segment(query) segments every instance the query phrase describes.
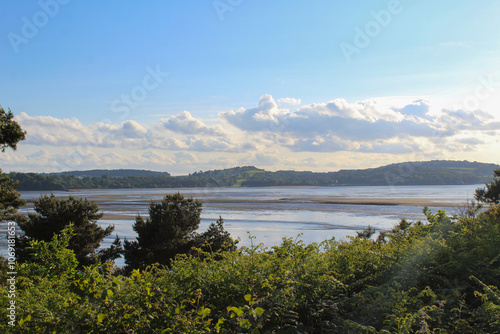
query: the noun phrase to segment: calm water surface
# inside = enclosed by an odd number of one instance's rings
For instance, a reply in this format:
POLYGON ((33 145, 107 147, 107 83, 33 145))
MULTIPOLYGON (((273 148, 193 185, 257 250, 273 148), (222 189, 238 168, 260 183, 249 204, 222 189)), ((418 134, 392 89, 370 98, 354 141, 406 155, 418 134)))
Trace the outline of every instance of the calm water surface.
MULTIPOLYGON (((84 197, 97 202, 101 210, 109 219, 104 219, 99 222, 103 226, 115 224, 115 231, 121 238, 134 239, 136 235, 132 228, 136 214, 147 216, 148 202, 159 200, 167 194, 179 192, 186 197, 198 198, 203 202, 202 221, 200 231, 206 230, 210 223, 216 221, 220 215, 224 220, 224 225, 234 238, 241 238, 240 245, 250 245, 249 235, 255 236, 254 243, 263 243, 267 247, 278 245, 284 237, 300 237, 305 243, 318 242, 331 238, 342 239, 370 225, 380 230, 392 228, 403 217, 412 220, 423 219, 422 206, 389 205, 337 204, 316 202, 310 199, 363 199, 376 198, 399 199, 440 199, 448 205, 430 208, 434 211, 444 209, 450 213, 455 213, 458 207, 467 201, 473 199, 475 190, 483 185, 457 185, 453 186, 409 186, 391 187, 387 186, 355 187, 286 187, 238 188, 150 189, 110 190, 87 190, 67 192, 54 192, 54 196, 63 197, 70 195, 84 197)), ((22 197, 28 200, 39 198, 42 192, 22 192, 22 197)), ((102 246, 107 247, 115 235, 105 240, 102 246)), ((33 211, 28 206, 24 211, 33 211)))

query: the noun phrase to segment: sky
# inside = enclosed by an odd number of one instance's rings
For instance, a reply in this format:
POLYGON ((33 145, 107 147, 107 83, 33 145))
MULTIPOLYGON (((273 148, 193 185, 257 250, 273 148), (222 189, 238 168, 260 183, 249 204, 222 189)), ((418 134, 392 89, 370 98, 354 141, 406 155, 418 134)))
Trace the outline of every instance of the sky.
POLYGON ((268 170, 297 170, 330 171, 375 167, 398 162, 443 159, 500 163, 500 19, 500 1, 412 0, 361 1, 235 0, 91 1, 61 0, 15 1, 0 2, 0 104, 6 111, 9 107, 27 134, 16 151, 8 150, 0 154, 0 166, 3 171, 50 172, 73 170, 130 168, 166 171, 176 175, 198 171, 251 165, 268 170))

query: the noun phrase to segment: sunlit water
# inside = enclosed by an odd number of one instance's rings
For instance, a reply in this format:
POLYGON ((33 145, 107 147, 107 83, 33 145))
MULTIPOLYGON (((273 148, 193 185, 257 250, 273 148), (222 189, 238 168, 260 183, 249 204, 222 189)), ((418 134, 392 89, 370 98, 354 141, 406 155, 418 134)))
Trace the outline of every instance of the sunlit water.
MULTIPOLYGON (((107 248, 117 234, 123 239, 135 240, 136 235, 132 228, 136 214, 146 216, 150 200, 158 201, 167 194, 179 192, 185 196, 197 198, 204 202, 199 231, 203 231, 220 216, 224 219, 224 226, 233 238, 240 238, 239 246, 250 246, 249 235, 254 235, 253 244, 262 243, 267 247, 279 245, 284 237, 300 238, 306 243, 319 242, 331 238, 342 239, 370 225, 379 230, 391 229, 402 218, 416 220, 424 218, 422 212, 423 208, 418 206, 392 205, 336 204, 310 201, 310 199, 341 199, 373 198, 440 199, 450 204, 443 207, 431 207, 432 212, 442 208, 451 213, 456 213, 458 207, 474 198, 475 189, 482 185, 458 185, 454 186, 410 186, 390 187, 386 186, 356 187, 277 187, 255 188, 216 188, 160 189, 100 190, 89 190, 66 192, 53 192, 56 197, 66 197, 70 195, 77 197, 84 197, 97 202, 101 211, 111 219, 104 219, 99 222, 102 226, 115 225, 115 233, 105 239, 101 246, 107 248)), ((22 197, 29 201, 40 197, 44 192, 21 192, 22 197)), ((1 253, 6 254, 6 240, 2 238, 1 253)), ((2 233, 6 236, 6 223, 1 224, 2 233)), ((34 210, 28 207, 21 211, 28 212, 34 210)))

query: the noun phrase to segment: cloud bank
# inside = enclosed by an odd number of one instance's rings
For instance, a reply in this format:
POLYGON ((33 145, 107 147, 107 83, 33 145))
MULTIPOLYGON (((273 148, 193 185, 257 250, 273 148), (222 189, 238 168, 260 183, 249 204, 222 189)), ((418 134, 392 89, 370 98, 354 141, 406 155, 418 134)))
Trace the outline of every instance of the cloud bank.
POLYGON ((443 110, 439 116, 429 115, 429 106, 424 100, 417 100, 403 107, 384 108, 373 101, 365 101, 350 103, 343 99, 336 99, 329 102, 306 105, 294 111, 280 108, 271 95, 263 95, 255 108, 233 110, 221 113, 220 117, 228 123, 246 133, 261 133, 295 152, 325 152, 348 151, 399 153, 413 151, 418 148, 418 143, 440 142, 457 135, 466 130, 480 131, 485 128, 496 130, 500 129, 498 122, 492 122, 493 117, 481 111, 471 112, 460 110, 443 110))
POLYGON ((289 98, 274 99, 271 95, 263 95, 255 107, 220 112, 217 121, 210 124, 186 111, 161 119, 155 123, 144 123, 129 119, 118 123, 101 123, 83 124, 77 119, 60 119, 48 116, 31 116, 25 113, 17 114, 16 119, 28 133, 27 138, 21 145, 30 149, 28 153, 17 152, 1 155, 2 163, 7 166, 17 166, 30 162, 37 166, 60 165, 64 170, 81 166, 120 168, 135 166, 162 166, 167 169, 173 166, 188 166, 194 170, 201 166, 206 168, 246 164, 294 167, 313 165, 323 169, 338 164, 333 161, 320 162, 319 154, 356 154, 361 157, 365 154, 376 154, 395 157, 416 152, 427 155, 452 154, 459 152, 474 152, 486 144, 496 143, 500 128, 500 122, 491 115, 481 110, 474 111, 445 109, 432 113, 429 102, 418 99, 401 106, 383 106, 372 100, 352 102, 340 98, 301 106, 301 99, 289 98))

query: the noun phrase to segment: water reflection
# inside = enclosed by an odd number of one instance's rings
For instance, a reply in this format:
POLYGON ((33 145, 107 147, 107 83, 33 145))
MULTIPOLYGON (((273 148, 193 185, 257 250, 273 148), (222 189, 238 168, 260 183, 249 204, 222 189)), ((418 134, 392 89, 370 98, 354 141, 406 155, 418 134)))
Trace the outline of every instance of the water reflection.
MULTIPOLYGON (((56 197, 66 197, 70 195, 77 197, 85 197, 96 202, 106 218, 98 222, 103 226, 115 224, 115 233, 104 241, 102 247, 108 247, 117 233, 121 238, 135 239, 136 235, 132 228, 136 214, 147 216, 148 202, 161 200, 165 195, 180 192, 185 196, 199 198, 203 203, 200 231, 206 230, 211 222, 215 222, 220 215, 224 219, 226 228, 233 238, 240 238, 240 245, 249 246, 248 232, 255 237, 254 243, 264 243, 267 248, 280 244, 283 237, 300 237, 305 243, 318 242, 331 238, 342 239, 349 235, 355 235, 355 231, 363 229, 369 225, 381 230, 392 228, 403 217, 414 220, 423 219, 422 206, 414 205, 388 205, 340 203, 332 203, 327 201, 358 199, 406 199, 408 204, 413 199, 436 199, 445 205, 430 207, 434 212, 442 208, 453 214, 457 206, 473 198, 474 190, 482 185, 459 185, 457 186, 417 186, 385 187, 381 186, 363 187, 286 187, 252 188, 134 189, 120 190, 87 190, 67 192, 52 192, 56 197)), ((21 210, 25 212, 33 211, 32 200, 40 197, 42 192, 21 192, 22 197, 28 200, 28 206, 21 210)), ((6 230, 6 223, 1 223, 0 229, 6 230)))

